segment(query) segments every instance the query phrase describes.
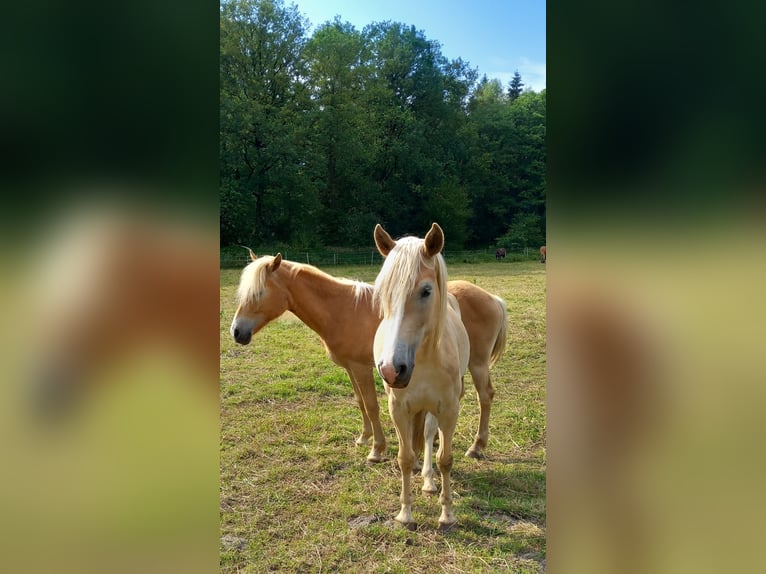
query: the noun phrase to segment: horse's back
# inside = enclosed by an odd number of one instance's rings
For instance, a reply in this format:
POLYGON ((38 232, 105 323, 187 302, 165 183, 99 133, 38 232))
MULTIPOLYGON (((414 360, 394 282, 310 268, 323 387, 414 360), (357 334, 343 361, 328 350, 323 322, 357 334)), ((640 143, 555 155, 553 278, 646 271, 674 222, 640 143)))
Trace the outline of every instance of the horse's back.
POLYGON ((478 360, 487 361, 498 338, 504 330, 505 322, 505 305, 501 299, 472 283, 461 280, 456 280, 448 282, 448 291, 457 299, 460 309, 461 318, 470 340, 471 355, 478 360))

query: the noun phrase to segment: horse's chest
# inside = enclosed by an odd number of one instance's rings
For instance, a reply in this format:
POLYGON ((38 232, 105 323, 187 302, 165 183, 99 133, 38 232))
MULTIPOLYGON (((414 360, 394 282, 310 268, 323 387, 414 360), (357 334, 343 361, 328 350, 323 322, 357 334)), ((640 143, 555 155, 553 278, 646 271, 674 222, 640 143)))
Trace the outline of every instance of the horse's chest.
POLYGON ((414 388, 410 387, 401 391, 396 391, 393 399, 394 407, 410 416, 420 412, 425 411, 429 412, 437 416, 445 409, 452 410, 460 398, 451 392, 436 392, 432 389, 422 387, 418 388, 414 388))

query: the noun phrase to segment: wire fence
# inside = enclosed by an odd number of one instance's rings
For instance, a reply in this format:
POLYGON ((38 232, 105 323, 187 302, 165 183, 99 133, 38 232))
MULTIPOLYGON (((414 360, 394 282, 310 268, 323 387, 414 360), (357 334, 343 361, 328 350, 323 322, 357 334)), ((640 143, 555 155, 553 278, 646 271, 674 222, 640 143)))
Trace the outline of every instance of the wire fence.
MULTIPOLYGON (((347 250, 321 250, 279 249, 284 259, 308 264, 318 267, 366 265, 382 265, 383 257, 375 249, 347 250)), ((494 247, 480 250, 443 251, 446 262, 456 262, 475 263, 497 261, 494 247)), ((236 251, 228 250, 222 250, 220 258, 220 268, 241 268, 251 261, 248 251, 239 247, 236 251)), ((539 257, 538 251, 529 248, 506 249, 506 256, 499 261, 517 261, 532 260, 539 257)), ((276 251, 257 252, 258 255, 275 255, 276 251)))

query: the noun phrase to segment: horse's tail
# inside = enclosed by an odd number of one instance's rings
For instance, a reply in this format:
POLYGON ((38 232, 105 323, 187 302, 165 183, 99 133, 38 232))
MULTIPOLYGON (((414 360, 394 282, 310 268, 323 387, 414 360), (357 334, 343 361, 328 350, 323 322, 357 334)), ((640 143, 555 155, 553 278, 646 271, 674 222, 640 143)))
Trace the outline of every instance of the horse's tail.
POLYGON ((496 296, 493 296, 500 307, 502 311, 502 320, 500 328, 490 355, 490 367, 492 367, 501 357, 505 349, 507 341, 507 331, 508 327, 507 322, 507 309, 504 301, 500 298, 496 296))

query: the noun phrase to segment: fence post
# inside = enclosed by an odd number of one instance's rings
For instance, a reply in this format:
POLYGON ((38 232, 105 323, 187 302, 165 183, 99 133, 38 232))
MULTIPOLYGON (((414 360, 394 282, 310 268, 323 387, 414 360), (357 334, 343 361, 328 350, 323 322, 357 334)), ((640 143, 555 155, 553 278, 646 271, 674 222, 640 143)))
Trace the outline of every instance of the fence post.
POLYGON ((306 252, 306 256, 307 264, 309 264, 310 266, 309 252, 306 252))

